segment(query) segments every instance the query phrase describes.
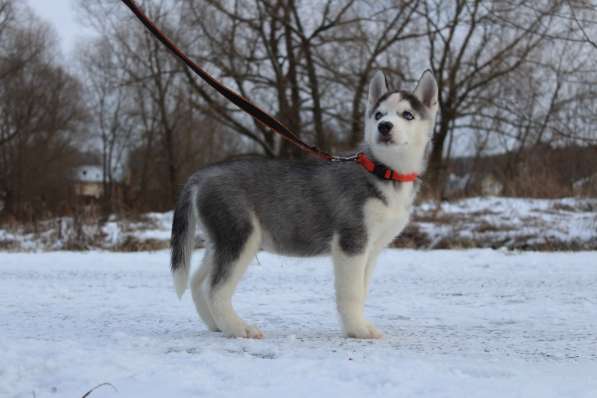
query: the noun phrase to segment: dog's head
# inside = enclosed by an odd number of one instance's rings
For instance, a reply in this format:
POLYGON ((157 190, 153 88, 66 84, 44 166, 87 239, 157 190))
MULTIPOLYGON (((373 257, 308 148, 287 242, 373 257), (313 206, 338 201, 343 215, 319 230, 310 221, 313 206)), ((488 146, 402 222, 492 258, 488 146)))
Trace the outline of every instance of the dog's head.
POLYGON ((425 152, 432 136, 435 119, 438 109, 438 89, 437 84, 431 72, 427 70, 422 75, 414 92, 398 91, 389 91, 385 77, 382 72, 378 71, 371 82, 369 88, 365 128, 365 142, 374 157, 388 166, 404 173, 416 172, 423 173, 425 166, 425 152))

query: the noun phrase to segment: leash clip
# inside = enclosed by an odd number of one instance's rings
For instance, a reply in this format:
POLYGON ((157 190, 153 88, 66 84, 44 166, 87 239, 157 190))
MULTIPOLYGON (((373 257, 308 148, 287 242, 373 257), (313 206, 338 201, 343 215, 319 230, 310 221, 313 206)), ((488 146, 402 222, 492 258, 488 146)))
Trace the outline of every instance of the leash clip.
POLYGON ((348 162, 357 161, 358 159, 358 154, 352 154, 354 155, 346 156, 331 156, 328 160, 332 162, 348 162))

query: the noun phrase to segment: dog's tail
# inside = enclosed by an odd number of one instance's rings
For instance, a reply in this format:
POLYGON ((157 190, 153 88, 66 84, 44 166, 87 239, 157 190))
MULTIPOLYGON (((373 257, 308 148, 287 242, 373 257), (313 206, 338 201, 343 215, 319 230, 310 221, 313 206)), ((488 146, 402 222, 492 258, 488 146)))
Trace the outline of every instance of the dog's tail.
POLYGON ((180 299, 187 289, 191 256, 194 245, 195 233, 197 222, 196 197, 197 186, 191 180, 184 187, 177 201, 173 217, 173 221, 171 237, 171 270, 173 275, 175 290, 180 299))

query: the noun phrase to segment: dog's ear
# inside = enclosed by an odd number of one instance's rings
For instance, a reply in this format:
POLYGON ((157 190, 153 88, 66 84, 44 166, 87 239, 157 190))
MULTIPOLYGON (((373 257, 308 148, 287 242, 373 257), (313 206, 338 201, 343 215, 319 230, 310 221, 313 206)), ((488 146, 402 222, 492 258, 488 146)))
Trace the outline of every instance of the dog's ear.
POLYGON ((380 97, 388 91, 388 87, 386 77, 382 71, 377 71, 374 76, 369 86, 368 99, 368 109, 375 105, 380 97))
POLYGON ((428 68, 422 75, 420 79, 414 92, 414 94, 424 105, 433 110, 437 108, 438 102, 438 87, 435 79, 431 71, 428 68))

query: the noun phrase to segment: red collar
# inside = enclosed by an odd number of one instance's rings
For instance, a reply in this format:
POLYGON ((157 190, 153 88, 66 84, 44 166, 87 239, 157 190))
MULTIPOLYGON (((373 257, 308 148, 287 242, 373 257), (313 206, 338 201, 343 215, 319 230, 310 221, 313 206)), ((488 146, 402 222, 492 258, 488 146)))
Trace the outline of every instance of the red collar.
POLYGON ((380 178, 387 180, 392 180, 402 182, 413 182, 417 179, 418 175, 415 173, 401 174, 398 172, 389 168, 382 164, 373 161, 367 157, 365 153, 361 152, 357 156, 357 162, 370 173, 374 174, 380 178))

